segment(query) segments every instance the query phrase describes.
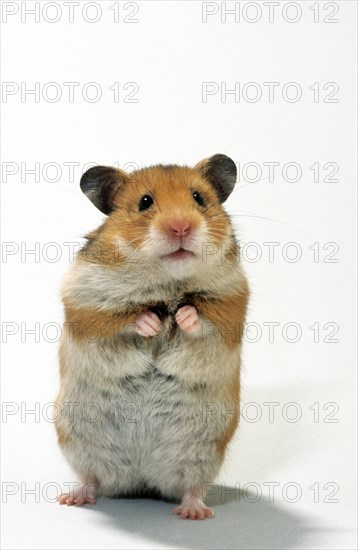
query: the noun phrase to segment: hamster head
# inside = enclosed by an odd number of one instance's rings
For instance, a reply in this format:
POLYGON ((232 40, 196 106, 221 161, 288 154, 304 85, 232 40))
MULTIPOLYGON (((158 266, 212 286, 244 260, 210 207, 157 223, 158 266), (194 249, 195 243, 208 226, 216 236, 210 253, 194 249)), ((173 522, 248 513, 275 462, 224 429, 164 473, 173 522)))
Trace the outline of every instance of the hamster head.
POLYGON ((97 166, 90 169, 82 176, 80 185, 82 190, 98 209, 108 216, 104 224, 96 231, 89 235, 89 241, 95 241, 101 252, 100 261, 113 265, 117 262, 136 260, 144 267, 155 264, 156 268, 163 269, 174 278, 180 278, 197 273, 218 261, 227 253, 232 255, 235 244, 229 219, 222 206, 234 188, 237 173, 235 163, 225 155, 218 154, 200 162, 193 168, 175 165, 159 165, 142 169, 129 173, 111 167, 97 166))

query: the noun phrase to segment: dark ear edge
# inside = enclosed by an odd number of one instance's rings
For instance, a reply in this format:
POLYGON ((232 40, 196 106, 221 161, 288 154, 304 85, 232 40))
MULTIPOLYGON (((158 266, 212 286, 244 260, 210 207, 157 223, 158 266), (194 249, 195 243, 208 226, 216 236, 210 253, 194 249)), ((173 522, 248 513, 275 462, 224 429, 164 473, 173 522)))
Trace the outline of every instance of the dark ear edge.
POLYGON ((102 166, 95 166, 86 171, 82 176, 80 182, 81 189, 90 201, 104 214, 109 215, 114 210, 113 201, 117 191, 124 181, 126 176, 125 172, 112 167, 102 166))
POLYGON ((223 154, 216 154, 199 162, 194 168, 199 171, 203 177, 209 181, 215 190, 221 203, 225 202, 233 190, 236 182, 237 174, 237 170, 235 162, 230 158, 223 154))

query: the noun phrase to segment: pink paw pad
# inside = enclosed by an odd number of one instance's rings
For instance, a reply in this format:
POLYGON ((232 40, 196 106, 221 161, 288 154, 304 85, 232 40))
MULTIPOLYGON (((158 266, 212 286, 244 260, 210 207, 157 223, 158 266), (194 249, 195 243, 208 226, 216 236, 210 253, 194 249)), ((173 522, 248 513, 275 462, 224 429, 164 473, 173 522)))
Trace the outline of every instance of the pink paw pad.
POLYGON ((189 333, 193 333, 198 331, 200 327, 200 320, 196 309, 193 306, 187 305, 179 309, 175 317, 178 324, 182 330, 189 333))
POLYGON ((138 315, 135 321, 134 326, 135 331, 142 336, 147 337, 155 336, 160 330, 161 326, 161 321, 155 313, 151 311, 144 311, 138 315))

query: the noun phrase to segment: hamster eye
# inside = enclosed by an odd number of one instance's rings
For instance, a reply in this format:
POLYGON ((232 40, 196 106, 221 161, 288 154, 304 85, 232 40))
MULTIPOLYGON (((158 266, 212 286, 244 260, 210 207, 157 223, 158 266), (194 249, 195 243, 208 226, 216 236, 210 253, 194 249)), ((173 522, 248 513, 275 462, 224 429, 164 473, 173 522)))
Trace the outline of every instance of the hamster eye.
POLYGON ((139 211, 143 211, 149 209, 153 203, 154 202, 151 196, 147 195, 144 195, 140 200, 138 205, 139 209, 139 211))
POLYGON ((194 200, 198 203, 199 206, 204 206, 205 202, 204 198, 202 196, 199 192, 195 191, 194 193, 193 191, 193 196, 194 200))

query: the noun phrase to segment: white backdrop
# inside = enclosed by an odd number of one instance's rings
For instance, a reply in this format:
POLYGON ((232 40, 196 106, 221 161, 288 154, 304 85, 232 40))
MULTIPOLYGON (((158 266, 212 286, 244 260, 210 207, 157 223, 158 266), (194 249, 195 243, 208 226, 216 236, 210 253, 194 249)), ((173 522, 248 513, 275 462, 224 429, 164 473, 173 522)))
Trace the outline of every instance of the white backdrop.
POLYGON ((156 1, 116 2, 2 2, 2 58, 2 236, 3 240, 2 371, 2 475, 3 549, 134 548, 255 548, 355 549, 355 367, 355 188, 356 3, 352 1, 242 2, 156 1), (95 507, 61 508, 53 501, 60 484, 77 480, 61 456, 50 418, 59 383, 56 356, 62 318, 59 290, 60 280, 84 234, 98 225, 103 217, 80 192, 79 179, 87 163, 113 164, 126 169, 162 162, 193 164, 214 153, 224 153, 236 160, 239 176, 236 190, 226 203, 242 245, 244 263, 252 292, 244 349, 242 421, 210 500, 217 502, 215 520, 189 523, 170 516, 171 505, 159 502, 99 501, 95 507))

